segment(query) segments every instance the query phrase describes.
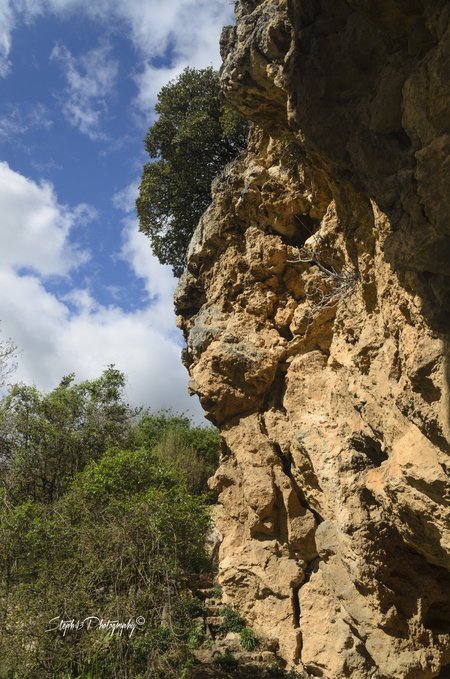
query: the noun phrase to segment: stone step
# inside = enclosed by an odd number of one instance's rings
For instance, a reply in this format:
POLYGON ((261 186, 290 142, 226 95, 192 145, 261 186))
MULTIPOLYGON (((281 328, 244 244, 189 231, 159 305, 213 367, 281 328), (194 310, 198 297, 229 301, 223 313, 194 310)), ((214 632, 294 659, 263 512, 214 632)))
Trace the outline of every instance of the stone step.
POLYGON ((214 606, 221 607, 224 605, 222 599, 220 598, 210 597, 212 598, 206 598, 205 601, 205 605, 208 606, 214 606))
POLYGON ((209 616, 205 618, 205 621, 208 626, 216 628, 219 627, 224 623, 225 619, 224 617, 220 616, 209 616))
POLYGON ((214 606, 206 605, 206 615, 209 616, 213 616, 218 615, 220 611, 222 608, 222 606, 214 606))
POLYGON ((197 575, 192 575, 184 579, 185 586, 189 589, 194 593, 200 589, 214 588, 215 574, 199 574, 197 575))
POLYGON ((247 664, 255 662, 262 662, 262 657, 261 653, 245 652, 235 652, 234 655, 237 660, 238 658, 241 664, 247 664))

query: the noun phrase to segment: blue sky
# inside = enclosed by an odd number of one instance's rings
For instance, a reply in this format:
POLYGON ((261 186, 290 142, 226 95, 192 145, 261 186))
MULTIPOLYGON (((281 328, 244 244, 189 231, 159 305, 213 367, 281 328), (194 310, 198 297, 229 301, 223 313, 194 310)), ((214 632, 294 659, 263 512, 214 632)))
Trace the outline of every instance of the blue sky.
POLYGON ((183 340, 175 325, 172 298, 176 282, 169 267, 160 265, 151 254, 148 238, 139 233, 134 208, 143 163, 148 161, 142 143, 149 125, 154 121, 154 106, 159 89, 186 67, 221 66, 218 45, 221 27, 235 21, 229 0, 30 0, 0 0, 0 312, 2 339, 12 338, 21 351, 13 381, 21 380, 45 390, 55 388, 62 376, 75 371, 77 379, 95 378, 110 362, 129 376, 128 397, 132 402, 156 408, 170 406, 179 411, 189 410, 199 422, 204 418, 198 400, 187 395, 188 375, 179 358, 183 340))

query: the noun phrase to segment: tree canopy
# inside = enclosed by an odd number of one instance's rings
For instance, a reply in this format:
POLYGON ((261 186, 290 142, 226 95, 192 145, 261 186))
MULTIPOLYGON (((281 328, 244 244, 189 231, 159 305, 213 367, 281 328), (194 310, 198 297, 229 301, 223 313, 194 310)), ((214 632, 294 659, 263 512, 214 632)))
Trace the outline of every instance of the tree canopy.
POLYGON ((200 601, 186 599, 181 580, 185 573, 199 573, 212 566, 203 544, 211 521, 204 476, 213 473, 218 465, 219 435, 213 428, 194 426, 188 416, 166 409, 155 412, 138 410, 127 404, 124 395, 125 375, 110 365, 99 378, 75 384, 74 375, 65 376, 54 390, 45 394, 21 383, 10 387, 8 395, 0 399, 0 624, 2 635, 0 647, 0 677, 28 679, 128 679, 132 677, 170 679, 178 678, 189 656, 189 644, 200 601), (136 632, 120 634, 100 629, 99 620, 135 623, 136 632), (66 631, 58 625, 64 621, 86 622, 92 615, 97 622, 90 632, 85 626, 66 631))
POLYGON ((153 161, 144 165, 139 194, 136 204, 140 225, 140 231, 149 236, 153 252, 161 263, 172 265, 174 275, 180 277, 185 267, 185 255, 191 237, 200 217, 211 202, 211 182, 224 166, 244 150, 247 144, 249 125, 233 111, 225 109, 218 99, 219 87, 218 73, 211 68, 199 70, 187 67, 180 76, 163 87, 159 93, 155 111, 160 117, 150 128, 144 141, 147 152, 153 161))
POLYGON ((64 377, 58 387, 48 394, 43 394, 34 386, 29 386, 19 383, 10 387, 9 393, 0 403, 0 483, 4 488, 8 502, 17 503, 24 499, 31 499, 45 503, 54 501, 64 493, 73 475, 82 470, 88 462, 99 459, 109 447, 129 446, 132 438, 132 419, 138 412, 123 401, 125 375, 110 365, 99 378, 73 385, 74 374, 64 377))

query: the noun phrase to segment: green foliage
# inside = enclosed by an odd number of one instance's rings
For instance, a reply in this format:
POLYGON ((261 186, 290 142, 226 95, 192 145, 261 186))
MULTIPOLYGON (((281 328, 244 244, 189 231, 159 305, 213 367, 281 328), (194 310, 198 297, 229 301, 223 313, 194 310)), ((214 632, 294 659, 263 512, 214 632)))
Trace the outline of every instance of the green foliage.
POLYGON ((189 635, 189 648, 193 649, 199 646, 202 641, 204 637, 203 626, 198 625, 194 627, 191 631, 189 635))
POLYGON ((205 615, 206 609, 204 602, 196 597, 192 598, 187 600, 186 607, 189 615, 193 618, 197 618, 205 615))
POLYGON ((220 629, 221 632, 226 633, 233 632, 238 633, 245 628, 245 620, 239 613, 239 612, 232 609, 229 605, 225 605, 220 611, 220 615, 224 617, 224 621, 221 626, 220 629))
POLYGON ((184 679, 188 676, 190 667, 194 661, 194 659, 193 658, 189 658, 184 664, 184 665, 181 672, 180 679, 184 679))
POLYGON ((221 586, 216 584, 212 590, 212 596, 215 598, 221 599, 223 594, 223 591, 221 586))
POLYGON ((8 395, 0 401, 0 481, 5 493, 5 499, 15 505, 27 499, 42 502, 51 502, 62 496, 74 474, 82 470, 89 461, 99 459, 110 446, 127 446, 131 442, 132 420, 138 413, 123 401, 125 376, 110 365, 98 379, 73 385, 74 374, 64 377, 59 386, 48 394, 41 394, 35 386, 30 387, 20 383, 10 387, 8 395))
POLYGON ((178 677, 186 660, 192 633, 192 618, 203 606, 200 601, 184 599, 178 576, 185 572, 201 572, 211 566, 204 551, 204 540, 211 521, 204 497, 191 494, 178 464, 165 459, 155 450, 137 444, 135 412, 123 402, 124 377, 110 366, 100 379, 72 386, 73 376, 64 379, 54 391, 44 396, 34 388, 16 384, 0 405, 2 455, 6 456, 0 468, 0 623, 1 630, 0 667, 13 669, 21 679, 123 678, 140 675, 142 679, 178 677), (107 633, 99 629, 66 633, 55 628, 60 620, 82 621, 90 616, 123 622, 142 616, 146 623, 131 635, 107 633))
POLYGON ((240 631, 240 643, 242 647, 249 651, 253 650, 257 644, 257 638, 255 632, 251 629, 246 627, 240 631))
POLYGON ((207 479, 214 474, 219 464, 220 450, 220 436, 218 430, 212 427, 194 426, 190 418, 183 414, 173 413, 169 408, 152 413, 149 409, 144 413, 137 424, 135 432, 135 439, 137 443, 155 451, 157 455, 167 462, 175 464, 186 477, 186 482, 190 491, 196 494, 208 491, 207 479))
POLYGON ((179 277, 185 268, 185 254, 191 237, 200 217, 211 201, 211 181, 222 169, 246 147, 249 127, 235 112, 227 110, 220 104, 218 74, 211 68, 199 70, 186 68, 180 76, 163 87, 159 93, 155 111, 160 117, 150 128, 144 141, 147 152, 153 161, 144 165, 139 194, 136 204, 140 225, 140 230, 150 237, 153 252, 162 264, 171 264, 175 276, 179 277))

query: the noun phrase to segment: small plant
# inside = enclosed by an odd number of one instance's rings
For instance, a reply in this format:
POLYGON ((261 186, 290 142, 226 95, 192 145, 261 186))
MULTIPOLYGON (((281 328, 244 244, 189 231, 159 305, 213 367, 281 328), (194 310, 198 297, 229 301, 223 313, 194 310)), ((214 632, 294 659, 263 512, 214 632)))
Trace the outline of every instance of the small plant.
POLYGON ((196 618, 204 616, 206 611, 205 604, 201 600, 196 597, 192 597, 194 598, 188 600, 187 605, 187 609, 188 613, 191 618, 196 618))
POLYGON ((215 598, 221 599, 223 594, 223 591, 221 586, 219 585, 215 585, 212 590, 212 597, 215 598))
POLYGON ((240 631, 240 643, 242 647, 249 651, 253 650, 257 644, 257 638, 255 632, 251 629, 246 627, 240 631))
POLYGON ((213 658, 212 663, 220 666, 225 671, 229 670, 233 670, 237 668, 239 661, 235 658, 233 653, 227 648, 223 654, 219 654, 213 658))
POLYGON ((341 300, 350 296, 354 291, 359 279, 359 269, 351 263, 346 263, 335 248, 327 246, 325 239, 316 235, 312 241, 299 249, 299 256, 297 260, 286 260, 290 263, 311 263, 318 267, 320 283, 306 290, 306 296, 313 311, 336 307, 341 300))
POLYGON ((236 611, 226 604, 221 610, 220 613, 224 618, 224 621, 219 630, 225 633, 233 632, 238 633, 245 628, 245 619, 236 611))
POLYGON ((181 679, 186 679, 188 675, 190 666, 191 666, 194 660, 193 658, 189 658, 185 663, 181 672, 181 679))
POLYGON ((198 625, 193 628, 189 634, 188 642, 189 648, 193 649, 197 647, 202 642, 204 635, 202 626, 198 625))

